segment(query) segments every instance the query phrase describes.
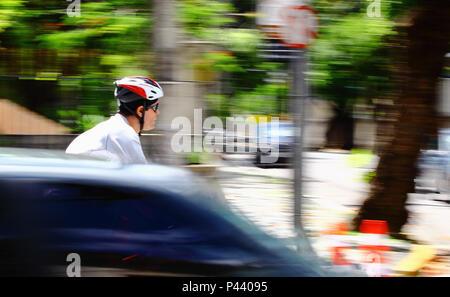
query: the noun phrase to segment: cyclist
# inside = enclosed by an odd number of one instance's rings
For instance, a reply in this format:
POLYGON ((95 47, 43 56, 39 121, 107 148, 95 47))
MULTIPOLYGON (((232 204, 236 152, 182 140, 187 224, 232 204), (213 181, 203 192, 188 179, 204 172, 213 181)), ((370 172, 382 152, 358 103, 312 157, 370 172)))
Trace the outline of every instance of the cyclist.
POLYGON ((115 86, 115 97, 119 106, 118 112, 107 120, 84 132, 73 140, 66 150, 66 154, 76 154, 104 158, 111 160, 117 160, 123 163, 148 163, 143 152, 139 137, 141 132, 153 129, 158 114, 159 100, 164 95, 161 86, 155 81, 147 77, 141 76, 130 76, 121 79, 114 82, 115 86))

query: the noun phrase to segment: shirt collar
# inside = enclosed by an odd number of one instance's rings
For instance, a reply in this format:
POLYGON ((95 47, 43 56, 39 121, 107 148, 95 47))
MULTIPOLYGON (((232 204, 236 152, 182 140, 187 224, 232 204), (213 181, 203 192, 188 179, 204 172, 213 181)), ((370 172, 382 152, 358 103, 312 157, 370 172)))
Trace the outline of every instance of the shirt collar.
POLYGON ((123 123, 130 127, 131 130, 137 134, 138 134, 129 123, 126 117, 119 113, 115 113, 117 114, 113 116, 116 117, 121 120, 123 121, 123 123))

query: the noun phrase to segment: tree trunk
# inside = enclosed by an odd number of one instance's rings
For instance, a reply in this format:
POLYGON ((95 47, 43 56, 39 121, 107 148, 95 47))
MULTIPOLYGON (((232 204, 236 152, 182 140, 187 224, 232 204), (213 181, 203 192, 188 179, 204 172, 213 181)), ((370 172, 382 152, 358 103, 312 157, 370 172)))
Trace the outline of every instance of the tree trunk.
POLYGON ((404 63, 398 66, 401 71, 401 89, 398 99, 399 115, 396 123, 392 142, 386 146, 381 156, 369 196, 362 206, 358 214, 353 221, 354 230, 359 227, 361 220, 366 219, 384 220, 388 222, 389 230, 392 235, 398 235, 403 225, 407 222, 408 214, 405 205, 407 194, 414 191, 414 179, 416 175, 416 160, 429 135, 435 134, 437 117, 435 107, 437 82, 443 68, 445 55, 447 51, 450 39, 450 2, 441 0, 421 0, 406 30, 404 48, 405 52, 404 63))
POLYGON ((342 113, 338 113, 329 121, 326 135, 326 148, 333 148, 338 149, 349 150, 353 148, 354 128, 354 120, 350 114, 342 113))
POLYGON ((155 52, 154 71, 155 69, 155 79, 162 81, 170 81, 175 80, 176 37, 175 10, 176 0, 153 0, 152 2, 154 6, 153 13, 154 18, 153 33, 153 41, 152 45, 155 52))

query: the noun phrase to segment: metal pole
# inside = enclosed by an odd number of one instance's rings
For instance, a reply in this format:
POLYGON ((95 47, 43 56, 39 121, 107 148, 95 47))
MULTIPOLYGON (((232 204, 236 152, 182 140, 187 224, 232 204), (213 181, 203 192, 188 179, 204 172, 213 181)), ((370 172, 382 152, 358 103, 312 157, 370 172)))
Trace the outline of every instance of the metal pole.
POLYGON ((292 103, 291 107, 293 112, 295 131, 294 160, 293 164, 294 166, 294 226, 297 237, 297 250, 301 252, 313 252, 312 248, 304 230, 301 218, 303 191, 303 160, 304 142, 306 107, 306 101, 308 98, 308 87, 305 78, 305 73, 307 69, 307 61, 306 50, 302 49, 297 52, 295 57, 292 61, 292 70, 293 74, 292 87, 292 103))

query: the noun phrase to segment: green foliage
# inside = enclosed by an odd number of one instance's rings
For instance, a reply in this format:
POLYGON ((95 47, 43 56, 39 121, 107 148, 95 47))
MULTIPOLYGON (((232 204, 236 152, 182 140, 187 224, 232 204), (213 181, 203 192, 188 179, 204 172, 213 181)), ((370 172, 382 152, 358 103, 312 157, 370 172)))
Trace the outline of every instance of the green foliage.
POLYGON ((446 66, 447 67, 444 67, 443 71, 443 75, 445 75, 449 76, 450 74, 450 67, 446 66))
MULTIPOLYGON (((237 27, 236 19, 229 17, 234 11, 232 4, 218 1, 194 0, 179 0, 180 14, 180 19, 184 29, 191 37, 204 40, 214 45, 212 49, 205 53, 200 65, 192 66, 205 70, 213 70, 220 73, 223 87, 220 94, 210 94, 205 97, 210 109, 215 115, 225 117, 235 113, 269 114, 278 113, 280 108, 279 101, 286 98, 279 98, 288 94, 286 85, 271 84, 266 81, 268 71, 281 69, 282 65, 267 62, 259 57, 259 49, 263 41, 263 37, 259 30, 252 28, 243 28, 237 27)), ((255 7, 251 1, 247 1, 241 9, 255 7)))
MULTIPOLYGON (((349 156, 347 157, 346 162, 348 166, 355 167, 366 167, 370 166, 376 156, 373 154, 371 150, 361 149, 352 149, 349 156)), ((364 173, 359 179, 360 180, 366 183, 371 183, 376 174, 376 170, 372 170, 364 173)))
POLYGON ((214 111, 216 116, 226 117, 235 114, 247 114, 258 115, 256 114, 270 115, 274 114, 279 115, 286 112, 286 100, 289 90, 287 84, 265 83, 267 84, 262 84, 249 91, 239 91, 231 98, 225 94, 208 94, 205 99, 210 109, 214 111))
MULTIPOLYGON (((114 1, 113 3, 105 2, 94 2, 82 3, 82 12, 80 17, 70 17, 66 15, 62 18, 63 27, 70 29, 68 30, 50 31, 49 33, 39 35, 37 39, 42 47, 52 49, 63 50, 68 49, 95 48, 107 52, 114 52, 133 53, 145 49, 146 43, 145 35, 147 34, 151 25, 150 15, 146 14, 141 15, 125 10, 130 6, 129 1, 114 1)), ((145 1, 134 1, 134 4, 145 1)))
POLYGON ((12 56, 0 60, 0 68, 3 73, 40 76, 46 73, 56 76, 68 76, 79 79, 61 80, 46 80, 46 84, 32 84, 35 91, 32 97, 23 87, 24 82, 14 81, 6 88, 2 88, 0 95, 21 102, 26 106, 29 101, 31 106, 36 101, 41 102, 37 111, 58 120, 72 128, 76 132, 81 132, 115 111, 112 81, 116 78, 133 74, 149 75, 153 58, 149 53, 151 46, 150 42, 152 23, 149 0, 81 1, 81 15, 77 17, 70 17, 65 13, 69 2, 62 0, 2 0, 0 4, 0 38, 2 47, 13 50, 12 56), (55 103, 56 100, 62 102, 64 110, 73 111, 68 113, 62 112, 62 108, 55 103), (13 59, 15 64, 8 63, 8 59, 13 59))
POLYGON ((326 27, 322 27, 320 37, 310 49, 311 61, 311 70, 309 74, 309 78, 314 89, 321 97, 328 99, 335 103, 337 112, 351 111, 351 106, 359 99, 368 99, 380 96, 388 91, 391 86, 390 62, 387 50, 386 38, 394 34, 392 21, 382 17, 369 17, 364 13, 352 13, 335 20, 326 27))
POLYGON ((63 123, 67 124, 73 127, 72 132, 79 133, 87 130, 93 127, 99 123, 107 119, 108 118, 100 115, 90 114, 83 114, 78 110, 58 110, 58 115, 62 118, 64 118, 63 123))
MULTIPOLYGON (((76 113, 53 112, 55 117, 79 132, 115 110, 113 96, 112 79, 132 74, 151 75, 150 71, 154 58, 151 53, 152 2, 147 0, 81 1, 81 17, 68 17, 65 12, 69 2, 62 0, 1 0, 0 5, 0 31, 1 49, 13 49, 11 56, 4 56, 0 61, 0 70, 2 74, 38 75, 43 73, 82 78, 82 80, 48 80, 32 84, 33 95, 22 81, 1 81, 0 96, 33 105, 37 100, 42 111, 56 106, 56 101, 64 103, 56 109, 72 111, 76 113)), ((212 110, 222 117, 235 113, 275 114, 285 112, 288 87, 286 83, 268 82, 269 72, 286 71, 286 64, 269 62, 261 58, 259 50, 264 39, 259 30, 254 27, 254 17, 248 15, 235 16, 235 12, 249 12, 256 7, 256 0, 223 1, 217 0, 177 0, 177 19, 184 29, 192 38, 206 41, 212 45, 202 59, 201 64, 191 66, 219 73, 223 89, 217 94, 209 94, 206 99, 212 110)), ((320 36, 310 51, 311 63, 310 79, 315 93, 336 103, 338 109, 345 110, 355 102, 379 96, 390 88, 389 57, 385 40, 394 34, 391 18, 402 14, 407 7, 414 5, 415 1, 382 0, 382 18, 367 18, 366 11, 369 1, 351 0, 312 0, 311 5, 318 11, 320 18, 320 36)))
POLYGON ((347 162, 349 166, 356 167, 362 167, 369 166, 370 164, 376 156, 373 154, 371 150, 357 149, 351 149, 350 154, 347 158, 347 162))
POLYGON ((187 154, 186 157, 186 162, 189 164, 207 164, 211 162, 211 158, 209 154, 205 152, 201 151, 203 152, 192 152, 187 154))
POLYGON ((20 11, 25 1, 23 0, 2 0, 0 3, 0 32, 1 32, 7 28, 12 26, 15 23, 17 16, 21 14, 21 12, 20 11))
POLYGON ((279 107, 282 104, 284 99, 288 97, 288 86, 285 84, 268 83, 257 86, 253 91, 241 92, 237 93, 235 103, 232 109, 233 113, 239 113, 243 111, 252 114, 263 114, 267 115, 284 113, 286 106, 279 107))
POLYGON ((236 56, 232 55, 229 51, 212 51, 208 52, 204 56, 209 63, 202 66, 203 67, 209 67, 215 70, 229 72, 245 72, 245 69, 239 66, 239 62, 236 56))
POLYGON ((232 22, 232 19, 225 14, 231 12, 233 8, 231 4, 226 2, 203 0, 178 0, 178 18, 183 25, 184 29, 191 35, 201 39, 210 39, 212 34, 217 33, 216 29, 221 26, 225 25, 232 22))
MULTIPOLYGON (((397 1, 382 1, 381 18, 369 18, 366 13, 368 3, 357 1, 317 0, 311 4, 318 10, 321 25, 319 38, 309 50, 311 64, 308 78, 316 94, 335 103, 337 112, 352 112, 352 107, 356 102, 382 96, 392 87, 391 82, 389 51, 386 40, 394 34, 393 23, 389 18, 392 7, 397 1)), ((212 109, 221 108, 226 110, 216 110, 220 115, 228 115, 235 111, 263 113, 281 113, 283 108, 277 101, 287 99, 287 85, 273 85, 267 82, 268 72, 274 69, 285 70, 285 65, 266 62, 259 57, 259 51, 263 38, 257 29, 233 28, 233 23, 224 17, 214 21, 204 20, 207 15, 230 15, 232 8, 228 6, 215 6, 214 1, 208 1, 212 6, 203 8, 204 1, 178 1, 184 7, 186 20, 183 24, 185 29, 195 37, 209 41, 220 49, 205 54, 206 62, 200 67, 208 67, 221 73, 224 86, 221 96, 208 96, 212 109), (275 97, 271 89, 281 89, 275 97), (226 24, 227 28, 217 28, 226 24)))
MULTIPOLYGON (((310 5, 316 10, 317 10, 320 16, 320 22, 326 26, 340 20, 340 18, 355 14, 366 14, 369 6, 373 3, 373 1, 357 0, 311 0, 310 5)), ((380 0, 380 7, 381 17, 393 20, 403 14, 411 8, 416 5, 419 0, 380 0)))
POLYGON ((376 171, 371 171, 364 173, 362 179, 362 181, 370 184, 375 177, 376 175, 376 171))
POLYGON ((351 113, 353 104, 360 101, 380 97, 392 91, 392 56, 389 41, 394 39, 396 34, 395 27, 395 20, 416 4, 416 0, 403 1, 399 0, 386 0, 380 1, 380 17, 368 17, 367 10, 372 1, 346 0, 312 0, 311 4, 318 11, 320 18, 320 37, 310 49, 311 63, 309 77, 315 93, 321 97, 329 100, 335 104, 335 111, 339 113, 351 113))

